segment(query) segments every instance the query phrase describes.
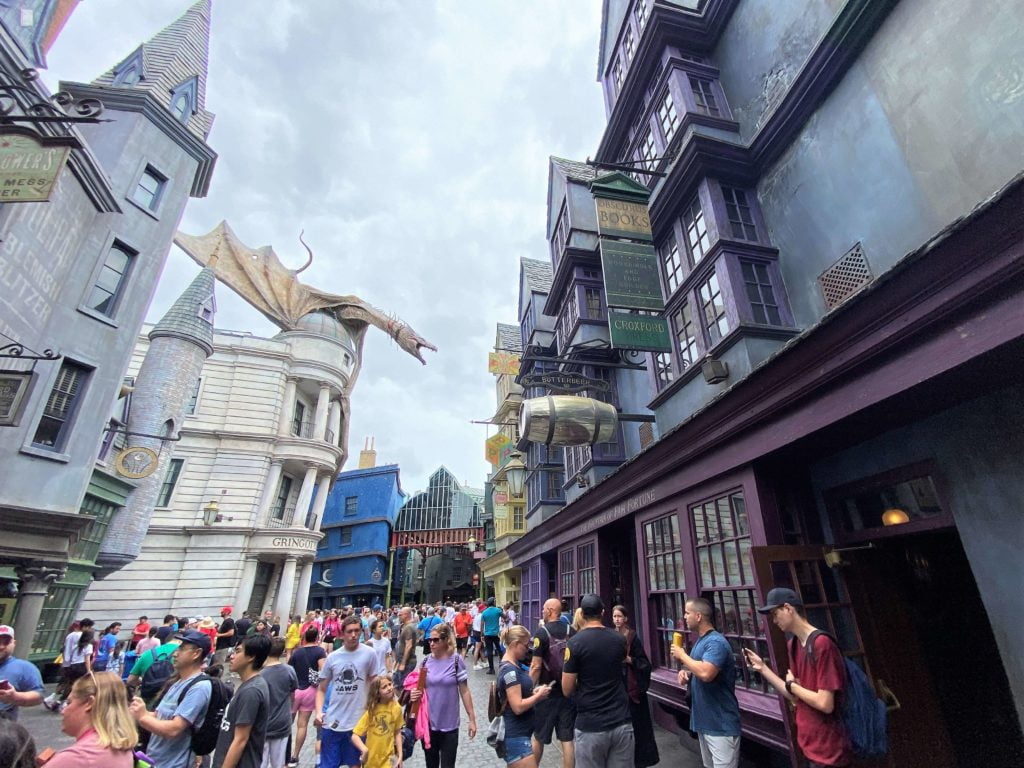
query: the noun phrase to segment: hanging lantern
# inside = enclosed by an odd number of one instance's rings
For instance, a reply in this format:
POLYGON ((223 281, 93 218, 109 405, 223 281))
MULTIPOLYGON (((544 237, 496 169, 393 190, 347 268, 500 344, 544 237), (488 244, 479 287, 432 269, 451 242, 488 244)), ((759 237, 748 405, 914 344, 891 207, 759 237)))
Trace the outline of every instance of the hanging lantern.
POLYGON ((910 522, 910 518, 908 514, 905 510, 898 508, 889 508, 884 511, 881 518, 883 525, 890 526, 904 524, 910 522))
POLYGON ((568 395, 549 395, 549 396, 524 400, 520 413, 520 435, 530 441, 548 445, 567 446, 614 442, 616 438, 616 428, 618 421, 618 413, 614 406, 595 399, 568 395))

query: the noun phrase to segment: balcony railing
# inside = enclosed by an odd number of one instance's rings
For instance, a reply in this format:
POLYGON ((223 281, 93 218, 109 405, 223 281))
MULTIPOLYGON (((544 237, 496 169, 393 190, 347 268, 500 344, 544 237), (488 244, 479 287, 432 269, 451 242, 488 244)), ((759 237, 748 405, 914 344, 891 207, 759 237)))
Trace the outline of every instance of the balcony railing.
POLYGON ((329 428, 325 428, 323 437, 316 435, 315 425, 315 421, 311 420, 303 420, 297 424, 293 424, 292 435, 305 439, 310 439, 323 440, 334 445, 335 439, 334 432, 329 428))

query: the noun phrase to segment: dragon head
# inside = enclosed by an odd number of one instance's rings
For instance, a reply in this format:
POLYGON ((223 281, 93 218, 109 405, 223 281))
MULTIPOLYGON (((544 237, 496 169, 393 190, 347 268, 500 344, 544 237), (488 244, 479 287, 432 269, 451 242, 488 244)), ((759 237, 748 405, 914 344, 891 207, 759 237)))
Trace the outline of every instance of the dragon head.
POLYGON ((421 350, 428 349, 437 353, 437 347, 427 341, 417 334, 410 326, 403 324, 399 324, 391 334, 401 348, 413 356, 425 365, 426 361, 422 355, 421 350))

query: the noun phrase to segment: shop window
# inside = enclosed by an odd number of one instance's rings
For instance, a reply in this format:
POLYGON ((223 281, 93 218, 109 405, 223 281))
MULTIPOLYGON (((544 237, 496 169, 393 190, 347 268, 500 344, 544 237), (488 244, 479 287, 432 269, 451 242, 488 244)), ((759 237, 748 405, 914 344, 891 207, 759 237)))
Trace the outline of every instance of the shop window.
POLYGON ((80 534, 77 542, 73 545, 70 555, 72 559, 94 563, 97 556, 111 518, 116 510, 117 506, 101 499, 87 494, 84 498, 81 508, 82 512, 95 518, 80 534))
POLYGON ((670 236, 660 250, 662 266, 668 291, 668 295, 672 295, 683 281, 685 272, 679 249, 674 237, 670 236))
POLYGON ((113 317, 127 283, 132 262, 136 253, 115 240, 108 250, 102 266, 86 302, 88 308, 107 317, 113 317))
POLYGON ((672 97, 671 92, 667 92, 663 101, 658 110, 658 116, 666 148, 674 136, 678 126, 679 120, 675 105, 672 97))
POLYGON ((672 366, 671 352, 662 352, 654 354, 654 358, 657 387, 659 391, 673 381, 674 377, 672 366))
POLYGON ((577 548, 577 563, 578 595, 581 597, 585 595, 597 593, 594 543, 588 543, 577 548))
POLYGON ((522 505, 512 505, 512 527, 514 531, 520 532, 525 529, 525 507, 522 505))
POLYGON ((155 212, 159 207, 168 179, 157 171, 151 166, 147 165, 138 180, 135 188, 132 193, 132 201, 148 211, 155 212))
POLYGON ((689 303, 685 301, 673 315, 673 322, 676 339, 676 351, 679 356, 679 362, 680 370, 685 370, 697 360, 698 350, 696 334, 696 328, 689 303))
POLYGON ((691 75, 689 75, 689 82, 697 111, 707 115, 717 117, 722 115, 716 97, 712 80, 691 75))
POLYGON ((587 318, 593 320, 599 320, 604 318, 604 304, 602 294, 602 289, 589 287, 584 289, 585 295, 585 302, 587 310, 587 318))
POLYGON ((547 471, 543 473, 546 479, 546 492, 543 498, 554 500, 561 500, 563 496, 564 473, 560 471, 547 471))
POLYGON ((773 325, 781 325, 781 316, 766 264, 747 261, 741 261, 741 268, 754 322, 773 325))
POLYGON ((710 345, 714 345, 724 337, 729 331, 729 323, 724 302, 716 273, 712 272, 706 281, 699 285, 698 292, 700 300, 703 324, 710 345))
POLYGON ((644 551, 648 574, 649 598, 649 612, 656 635, 652 646, 653 664, 679 670, 679 663, 672 659, 669 649, 674 631, 686 631, 684 616, 686 589, 678 516, 673 513, 647 522, 643 525, 644 551))
POLYGON ((159 492, 155 506, 159 508, 164 508, 169 507, 172 497, 184 463, 184 459, 178 458, 172 458, 169 462, 165 476, 159 492))
POLYGON ((744 190, 731 187, 722 186, 722 192, 733 238, 750 241, 757 241, 758 236, 747 194, 744 190))
POLYGON ((189 399, 186 405, 185 412, 186 415, 193 415, 196 413, 202 380, 200 376, 196 381, 194 386, 191 391, 189 399))
POLYGON ((682 222, 686 237, 687 250, 691 264, 696 265, 704 258, 710 247, 710 241, 704 216, 700 202, 699 197, 695 197, 693 201, 682 214, 682 222))
POLYGON ((846 539, 855 540, 877 536, 879 532, 904 533, 933 526, 939 521, 949 517, 949 513, 943 509, 931 471, 931 464, 923 463, 900 468, 829 491, 826 497, 830 510, 846 539))
POLYGON ((559 551, 558 560, 558 582, 560 595, 569 612, 574 611, 577 604, 575 586, 575 551, 573 547, 559 551))
POLYGON ((83 589, 82 585, 57 583, 50 586, 40 614, 39 624, 34 635, 25 641, 30 645, 32 654, 54 656, 60 651, 69 626, 74 618, 74 614, 82 597, 83 589))
POLYGON ((691 507, 701 595, 709 599, 715 608, 715 627, 728 639, 736 662, 738 686, 767 692, 768 688, 762 677, 751 672, 743 660, 742 648, 749 648, 764 657, 768 650, 763 623, 756 612, 758 602, 750 556, 751 540, 744 499, 741 492, 733 492, 691 507))
POLYGON ((57 451, 63 449, 70 433, 73 420, 89 374, 89 370, 65 359, 48 398, 32 441, 34 446, 57 451))

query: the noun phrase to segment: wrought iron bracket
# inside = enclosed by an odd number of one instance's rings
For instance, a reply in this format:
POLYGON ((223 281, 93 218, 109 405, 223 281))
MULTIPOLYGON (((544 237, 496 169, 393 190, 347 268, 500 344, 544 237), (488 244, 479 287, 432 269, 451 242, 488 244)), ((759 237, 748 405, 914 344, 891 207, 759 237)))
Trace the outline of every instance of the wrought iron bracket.
MULTIPOLYGON (((552 356, 545 353, 545 348, 539 345, 528 346, 521 358, 521 362, 549 362, 568 366, 589 365, 630 370, 648 370, 644 363, 630 361, 643 359, 644 352, 636 350, 626 350, 614 348, 606 341, 601 338, 568 347, 569 357, 552 356), (571 356, 585 354, 590 352, 611 353, 606 359, 597 359, 571 356)), ((516 383, 522 384, 521 378, 523 374, 516 377, 516 383)))
MULTIPOLYGON (((38 70, 27 68, 19 71, 20 83, 13 76, 0 74, 0 126, 10 126, 20 123, 32 125, 51 124, 64 125, 67 132, 69 126, 75 124, 91 124, 110 121, 99 117, 104 108, 102 103, 94 98, 78 100, 68 91, 59 91, 49 96, 48 100, 36 89, 27 85, 37 80, 39 76, 38 70)), ((78 139, 69 133, 65 136, 40 136, 41 139, 58 140, 68 144, 79 145, 78 139)))
POLYGON ((15 358, 15 359, 37 361, 43 360, 54 361, 59 359, 63 356, 48 348, 44 350, 40 353, 4 334, 0 332, 0 335, 11 342, 0 346, 0 357, 15 358))
POLYGON ((125 428, 118 427, 111 425, 105 428, 104 432, 119 434, 123 434, 127 436, 134 436, 152 439, 160 440, 164 442, 179 442, 183 437, 180 431, 176 437, 171 437, 163 435, 158 435, 135 431, 130 431, 125 428))
POLYGON ((616 163, 600 162, 592 160, 588 157, 585 162, 589 166, 596 168, 616 170, 628 173, 637 173, 645 175, 663 178, 668 175, 666 172, 656 171, 645 166, 649 163, 652 167, 664 160, 673 161, 675 154, 669 154, 664 156, 642 160, 628 161, 624 161, 616 163))

